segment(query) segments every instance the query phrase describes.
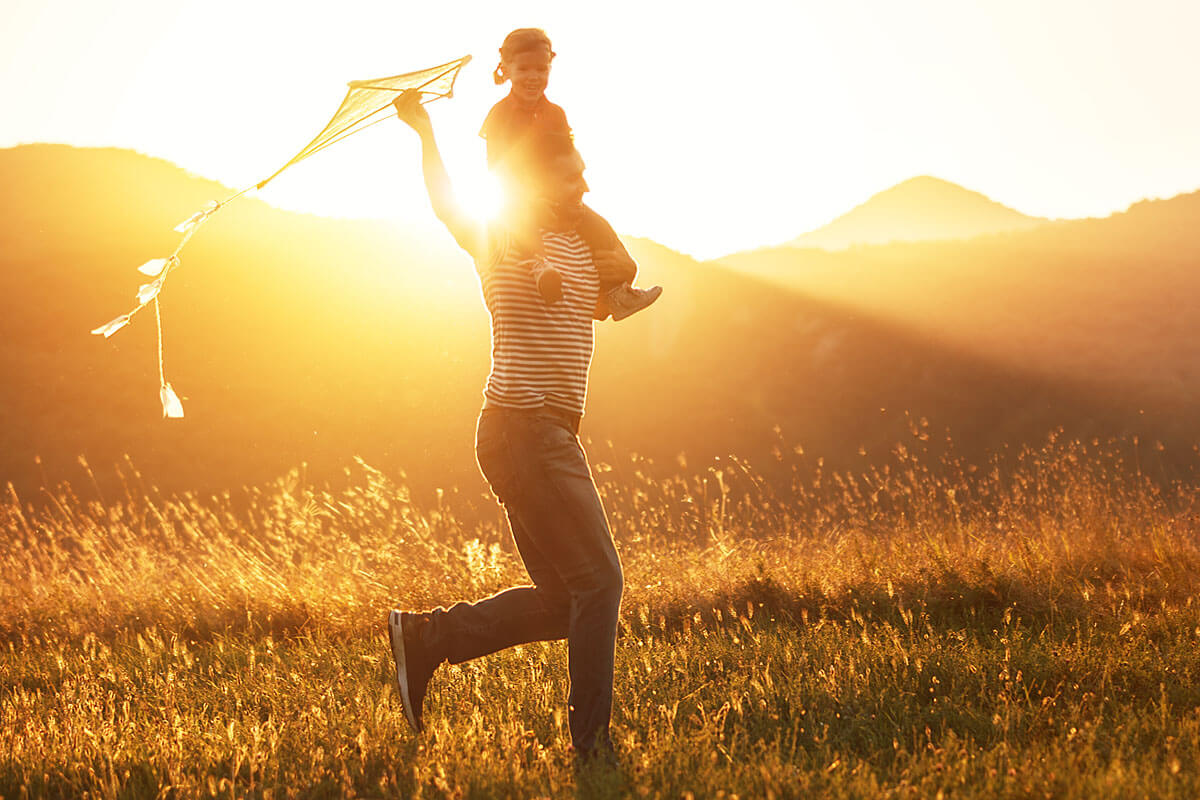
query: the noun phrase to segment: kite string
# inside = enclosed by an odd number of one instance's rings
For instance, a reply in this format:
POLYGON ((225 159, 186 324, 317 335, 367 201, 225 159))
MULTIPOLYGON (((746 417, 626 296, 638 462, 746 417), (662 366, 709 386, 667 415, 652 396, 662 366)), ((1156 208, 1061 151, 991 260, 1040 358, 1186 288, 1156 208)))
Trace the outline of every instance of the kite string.
POLYGON ((160 381, 160 388, 165 387, 166 385, 164 362, 163 340, 161 314, 158 296, 154 300, 157 335, 158 366, 160 381))

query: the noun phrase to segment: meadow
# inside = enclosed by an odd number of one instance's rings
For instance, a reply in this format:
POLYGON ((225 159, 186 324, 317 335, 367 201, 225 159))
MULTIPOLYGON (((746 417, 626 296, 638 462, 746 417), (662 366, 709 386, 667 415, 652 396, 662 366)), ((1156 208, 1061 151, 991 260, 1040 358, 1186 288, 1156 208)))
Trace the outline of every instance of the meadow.
POLYGON ((384 618, 391 607, 421 608, 482 596, 525 578, 499 513, 486 499, 450 491, 419 501, 401 476, 356 463, 339 487, 311 484, 301 467, 269 484, 233 492, 164 494, 145 484, 132 463, 119 467, 122 493, 104 492, 81 462, 80 480, 22 499, 11 486, 0 508, 0 793, 4 798, 379 797, 465 798, 582 797, 745 798, 836 797, 1195 797, 1200 791, 1200 551, 1196 539, 1200 499, 1193 473, 1164 473, 1160 451, 1140 441, 1047 441, 975 464, 929 450, 927 430, 917 426, 884 464, 841 473, 782 441, 771 461, 655 464, 631 454, 593 453, 593 467, 624 561, 627 582, 618 641, 613 731, 622 764, 619 774, 573 774, 568 747, 564 642, 529 645, 438 672, 426 703, 427 732, 412 736, 392 690, 384 618))

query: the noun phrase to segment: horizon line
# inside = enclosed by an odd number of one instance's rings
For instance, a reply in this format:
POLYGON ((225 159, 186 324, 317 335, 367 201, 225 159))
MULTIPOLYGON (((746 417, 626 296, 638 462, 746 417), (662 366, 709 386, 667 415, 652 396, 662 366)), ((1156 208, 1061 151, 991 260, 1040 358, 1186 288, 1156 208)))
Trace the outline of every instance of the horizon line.
MULTIPOLYGON (((735 255, 782 247, 791 247, 794 240, 818 231, 868 203, 876 197, 910 182, 922 179, 931 179, 963 191, 978 195, 989 201, 1042 224, 1108 219, 1119 214, 1127 213, 1132 207, 1145 202, 1162 202, 1200 192, 1200 187, 1166 196, 1143 195, 1101 216, 1094 215, 1050 217, 1032 215, 997 200, 986 193, 945 178, 928 173, 921 173, 906 178, 870 193, 861 201, 830 217, 823 223, 780 240, 774 240, 732 250, 724 250, 706 255, 689 248, 680 247, 645 233, 624 233, 629 237, 647 240, 700 262, 711 262, 735 255)), ((76 150, 114 150, 165 163, 193 178, 217 184, 231 193, 254 189, 257 182, 249 184, 248 189, 238 189, 221 180, 196 171, 176 161, 129 146, 114 144, 81 145, 67 142, 39 140, 0 144, 0 151, 13 150, 28 147, 58 147, 76 150)), ((275 210, 337 221, 352 221, 396 223, 395 215, 337 214, 274 203, 262 198, 256 190, 253 198, 275 210)), ((412 227, 424 230, 438 230, 426 221, 416 223, 412 227)), ((853 245, 837 248, 810 248, 837 252, 853 245)))

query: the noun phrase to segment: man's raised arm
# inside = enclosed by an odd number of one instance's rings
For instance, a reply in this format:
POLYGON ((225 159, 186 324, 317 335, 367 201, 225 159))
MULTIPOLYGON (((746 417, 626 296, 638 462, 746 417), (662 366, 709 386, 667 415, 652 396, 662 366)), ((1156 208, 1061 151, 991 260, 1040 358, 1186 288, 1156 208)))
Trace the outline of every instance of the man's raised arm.
POLYGON ((446 227, 460 246, 476 259, 482 256, 486 247, 486 236, 480 225, 465 214, 455 198, 450 180, 434 136, 432 124, 427 112, 420 102, 419 92, 409 90, 400 94, 393 103, 397 111, 397 116, 411 127, 420 137, 422 148, 422 165, 426 188, 434 213, 446 227))

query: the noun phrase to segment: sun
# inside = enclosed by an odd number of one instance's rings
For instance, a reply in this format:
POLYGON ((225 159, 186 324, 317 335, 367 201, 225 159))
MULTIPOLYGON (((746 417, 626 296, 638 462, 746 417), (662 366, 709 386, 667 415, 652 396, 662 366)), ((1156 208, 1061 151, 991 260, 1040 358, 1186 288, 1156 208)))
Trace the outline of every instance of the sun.
POLYGON ((454 185, 456 198, 468 215, 481 222, 487 222, 495 219, 503 205, 503 191, 500 183, 494 175, 485 170, 471 170, 455 177, 454 185))

